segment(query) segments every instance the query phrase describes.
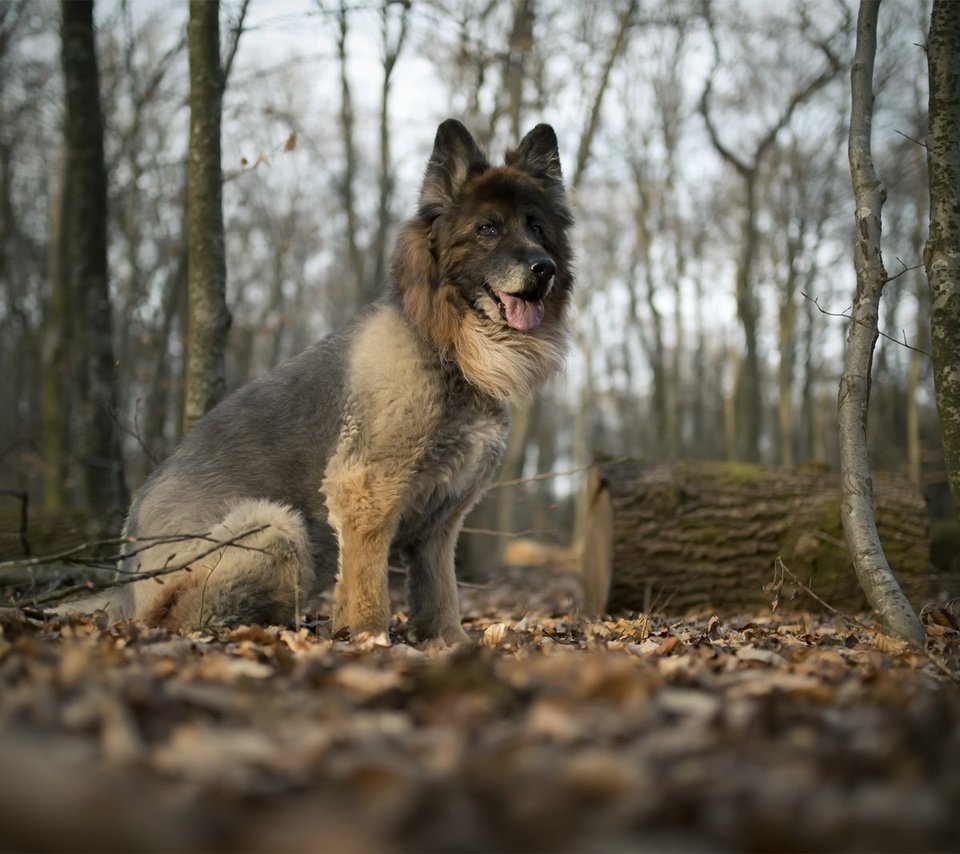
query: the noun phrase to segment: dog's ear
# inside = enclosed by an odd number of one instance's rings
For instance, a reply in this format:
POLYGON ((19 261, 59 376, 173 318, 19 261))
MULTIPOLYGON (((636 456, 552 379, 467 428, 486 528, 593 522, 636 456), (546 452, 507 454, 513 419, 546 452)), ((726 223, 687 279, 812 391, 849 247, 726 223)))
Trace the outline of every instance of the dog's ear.
POLYGON ((508 151, 505 160, 507 164, 523 170, 534 176, 562 182, 562 177, 557 138, 553 128, 546 124, 538 124, 522 140, 516 150, 508 151))
POLYGON ((438 128, 433 151, 427 165, 419 200, 419 212, 422 217, 432 219, 445 211, 455 199, 469 178, 490 168, 487 159, 463 124, 454 119, 447 119, 438 128))

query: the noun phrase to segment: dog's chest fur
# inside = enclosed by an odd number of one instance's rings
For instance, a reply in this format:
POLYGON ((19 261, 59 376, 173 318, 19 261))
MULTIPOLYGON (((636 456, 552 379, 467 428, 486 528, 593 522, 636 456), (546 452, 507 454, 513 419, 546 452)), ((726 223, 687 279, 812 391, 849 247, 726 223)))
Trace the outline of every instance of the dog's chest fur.
POLYGON ((444 361, 392 304, 384 304, 365 319, 352 338, 347 365, 346 397, 342 431, 325 473, 325 493, 360 471, 376 489, 395 484, 400 538, 443 520, 445 516, 475 502, 502 455, 509 422, 506 404, 481 393, 467 382, 455 364, 444 361))

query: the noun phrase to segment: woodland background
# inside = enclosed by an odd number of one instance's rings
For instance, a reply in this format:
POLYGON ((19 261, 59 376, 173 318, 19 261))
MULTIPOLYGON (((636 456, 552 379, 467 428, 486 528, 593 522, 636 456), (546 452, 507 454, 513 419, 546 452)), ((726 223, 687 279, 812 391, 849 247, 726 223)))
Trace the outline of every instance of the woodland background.
MULTIPOLYGON (((683 458, 837 466, 836 397, 854 278, 851 261, 853 210, 846 145, 856 6, 853 2, 599 2, 420 0, 416 2, 238 2, 222 6, 224 211, 229 327, 226 386, 234 389, 329 331, 384 289, 392 230, 411 210, 437 122, 460 116, 495 158, 539 120, 554 124, 578 219, 575 345, 566 373, 518 414, 500 479, 573 470, 517 489, 501 488, 479 507, 467 528, 568 542, 584 466, 595 452, 660 460, 683 458)), ((188 135, 187 4, 98 1, 95 8, 106 167, 109 303, 100 305, 97 325, 80 309, 65 250, 76 204, 65 190, 58 4, 11 0, 0 5, 0 374, 0 484, 50 511, 90 507, 117 526, 130 494, 172 447, 183 429, 187 288, 186 158, 188 135), (79 355, 106 334, 116 366, 107 414, 92 412, 79 355), (84 439, 92 422, 113 438, 95 447, 84 439), (111 485, 96 500, 85 469, 111 485)), ((883 246, 890 275, 881 309, 881 338, 875 357, 869 433, 872 466, 903 473, 924 490, 934 518, 950 518, 928 358, 928 288, 921 261, 929 213, 924 147, 927 77, 924 50, 929 3, 886 0, 880 19, 873 146, 878 173, 888 189, 883 246)), ((482 555, 505 538, 468 532, 482 555)))
MULTIPOLYGON (((740 611, 713 599, 671 616, 663 599, 597 617, 586 612, 584 587, 553 550, 544 565, 498 565, 500 545, 531 537, 564 545, 577 540, 584 468, 595 452, 710 470, 703 460, 729 460, 738 499, 813 529, 814 489, 783 490, 782 468, 763 481, 749 462, 794 466, 794 483, 815 482, 838 463, 837 396, 853 286, 854 202, 846 153, 857 4, 852 1, 404 0, 397 2, 230 0, 218 10, 224 71, 222 147, 211 195, 223 194, 228 332, 223 390, 238 386, 330 330, 383 290, 392 229, 410 211, 438 121, 458 115, 495 156, 539 120, 554 124, 577 216, 578 283, 569 369, 517 416, 499 483, 470 520, 462 557, 492 571, 460 586, 463 625, 476 644, 453 650, 412 643, 396 573, 390 640, 347 641, 331 632, 329 593, 289 625, 169 632, 136 622, 41 611, 56 561, 22 556, 93 528, 115 535, 129 496, 196 415, 186 356, 196 341, 187 258, 215 234, 195 234, 187 213, 187 150, 193 89, 188 68, 188 5, 156 0, 96 0, 94 54, 86 3, 0 0, 0 401, 0 566, 17 607, 0 607, 0 850, 461 851, 955 851, 960 827, 960 598, 918 599, 920 641, 898 641, 790 570, 791 555, 759 553, 731 569, 762 601, 740 611), (20 536, 17 500, 52 527, 52 541, 20 536)), ((939 134, 927 131, 926 2, 883 0, 880 17, 872 155, 889 197, 883 215, 886 271, 869 419, 870 462, 918 485, 934 521, 952 517, 932 392, 928 285, 921 264, 928 226, 925 140, 937 151, 939 134)), ((646 541, 664 530, 657 506, 609 479, 610 504, 646 541)), ((189 16, 217 33, 216 6, 193 0, 189 16)), ((694 489, 709 513, 738 507, 694 489)), ((778 527, 762 519, 757 537, 768 548, 778 527)), ((617 463, 620 482, 643 464, 617 463)), ((924 518, 910 542, 927 547, 924 518)), ((648 569, 628 558, 617 571, 648 569)))

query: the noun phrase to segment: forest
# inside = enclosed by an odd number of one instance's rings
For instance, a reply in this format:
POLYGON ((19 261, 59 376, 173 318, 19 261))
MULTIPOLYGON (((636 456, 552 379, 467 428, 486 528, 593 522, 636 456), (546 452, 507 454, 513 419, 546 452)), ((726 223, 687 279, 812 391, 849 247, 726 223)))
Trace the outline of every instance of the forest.
MULTIPOLYGON (((847 310, 853 291, 851 192, 846 153, 848 77, 856 15, 850 3, 714 5, 706 19, 700 4, 478 4, 294 5, 224 4, 223 197, 229 327, 225 387, 236 388, 319 338, 385 289, 392 230, 414 208, 416 188, 438 122, 457 115, 495 155, 540 120, 554 124, 577 217, 576 345, 563 376, 518 416, 504 478, 576 468, 596 450, 611 455, 838 466, 836 402, 847 310)), ((187 232, 184 212, 188 131, 186 7, 122 2, 97 4, 97 42, 107 193, 109 311, 115 389, 104 428, 114 439, 98 452, 112 468, 119 509, 183 431, 187 232)), ((55 3, 3 4, 3 182, 2 323, 3 398, 17 403, 0 412, 0 481, 47 508, 88 506, 80 422, 91 417, 77 398, 77 335, 63 280, 62 97, 55 3)), ((899 471, 923 488, 937 517, 950 517, 929 360, 929 292, 921 265, 929 205, 923 139, 927 97, 924 4, 889 2, 881 18, 877 56, 874 158, 887 191, 882 248, 892 280, 885 286, 869 419, 871 461, 879 469, 899 471)), ((560 539, 567 525, 546 522, 544 508, 576 491, 570 476, 552 480, 499 521, 560 539)))
POLYGON ((189 0, 0 0, 0 400, 0 623, 0 828, 0 850, 580 851, 585 850, 952 850, 958 832, 960 683, 960 15, 948 0, 600 0, 189 0), (495 162, 542 121, 553 126, 574 218, 571 344, 563 369, 532 397, 512 402, 512 428, 491 488, 466 519, 456 553, 462 621, 473 646, 449 650, 416 643, 392 563, 390 636, 351 644, 332 626, 329 591, 284 625, 174 630, 56 608, 69 593, 111 588, 130 500, 194 424, 221 399, 336 330, 391 288, 391 248, 416 203, 438 124, 458 118, 495 162))

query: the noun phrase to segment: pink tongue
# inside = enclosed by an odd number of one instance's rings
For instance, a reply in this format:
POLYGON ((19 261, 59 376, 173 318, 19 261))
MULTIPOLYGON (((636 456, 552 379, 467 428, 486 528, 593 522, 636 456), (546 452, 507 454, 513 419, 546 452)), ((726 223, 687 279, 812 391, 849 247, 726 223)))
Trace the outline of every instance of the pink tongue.
POLYGON ((530 331, 540 326, 544 316, 544 304, 542 300, 532 301, 525 300, 502 292, 496 292, 497 296, 504 305, 507 324, 511 327, 523 331, 530 331))

